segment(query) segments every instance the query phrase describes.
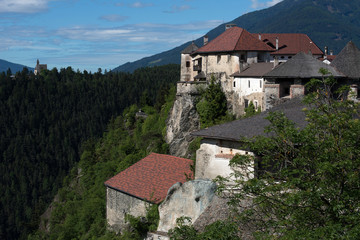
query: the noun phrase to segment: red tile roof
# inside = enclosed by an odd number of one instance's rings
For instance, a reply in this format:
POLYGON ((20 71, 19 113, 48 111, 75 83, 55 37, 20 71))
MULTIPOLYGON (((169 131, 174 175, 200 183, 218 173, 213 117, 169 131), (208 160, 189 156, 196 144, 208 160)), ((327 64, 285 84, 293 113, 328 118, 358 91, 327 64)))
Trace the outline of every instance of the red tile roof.
MULTIPOLYGON (((276 46, 276 39, 278 36, 278 46, 279 50, 271 53, 273 55, 295 55, 300 52, 309 53, 309 49, 313 55, 323 55, 322 51, 306 34, 296 33, 265 33, 261 34, 261 40, 265 43, 273 44, 274 50, 276 46)), ((252 33, 253 36, 259 38, 259 34, 252 33)))
POLYGON ((335 59, 337 55, 327 55, 325 59, 325 57, 319 58, 320 61, 324 61, 326 59, 330 62, 331 62, 335 59))
POLYGON ((151 153, 151 154, 105 182, 106 186, 136 197, 142 199, 155 203, 159 203, 164 200, 170 187, 177 182, 185 182, 186 178, 185 174, 192 176, 192 172, 189 165, 193 165, 193 160, 160 154, 151 153))
POLYGON ((203 53, 222 52, 245 51, 273 51, 273 49, 269 46, 255 37, 249 32, 242 28, 236 27, 232 27, 227 30, 216 38, 197 50, 196 53, 203 53))

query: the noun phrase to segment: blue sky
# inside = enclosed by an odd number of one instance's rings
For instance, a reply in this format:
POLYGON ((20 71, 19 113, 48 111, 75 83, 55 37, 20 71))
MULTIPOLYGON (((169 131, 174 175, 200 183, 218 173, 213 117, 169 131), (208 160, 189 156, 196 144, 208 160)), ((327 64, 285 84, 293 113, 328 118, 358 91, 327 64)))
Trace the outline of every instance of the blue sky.
POLYGON ((282 0, 152 0, 12 0, 0 0, 0 59, 29 66, 34 67, 38 58, 41 63, 48 64, 49 70, 55 67, 60 68, 71 66, 75 70, 96 71, 100 68, 109 70, 127 62, 133 61, 165 51, 202 36, 208 31, 224 22, 228 22, 246 13, 272 6, 282 0))

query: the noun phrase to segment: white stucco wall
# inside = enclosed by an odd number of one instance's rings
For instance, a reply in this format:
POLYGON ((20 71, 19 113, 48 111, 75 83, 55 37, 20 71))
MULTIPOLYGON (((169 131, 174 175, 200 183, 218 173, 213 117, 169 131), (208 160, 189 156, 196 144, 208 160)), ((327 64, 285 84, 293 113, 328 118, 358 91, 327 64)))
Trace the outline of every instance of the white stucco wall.
MULTIPOLYGON (((245 150, 241 150, 241 144, 237 142, 209 139, 203 139, 201 143, 200 147, 197 151, 196 156, 196 160, 195 179, 200 179, 204 178, 213 179, 219 175, 224 177, 228 177, 233 171, 229 164, 231 157, 236 155, 234 154, 248 155, 246 154, 253 155, 253 153, 245 150)), ((248 173, 254 173, 254 162, 249 166, 242 166, 248 173)), ((253 178, 253 175, 249 176, 253 178)))
POLYGON ((243 78, 237 77, 234 78, 235 85, 233 88, 235 92, 239 94, 240 97, 243 97, 249 95, 253 93, 263 92, 264 82, 263 78, 255 78, 245 77, 243 78))

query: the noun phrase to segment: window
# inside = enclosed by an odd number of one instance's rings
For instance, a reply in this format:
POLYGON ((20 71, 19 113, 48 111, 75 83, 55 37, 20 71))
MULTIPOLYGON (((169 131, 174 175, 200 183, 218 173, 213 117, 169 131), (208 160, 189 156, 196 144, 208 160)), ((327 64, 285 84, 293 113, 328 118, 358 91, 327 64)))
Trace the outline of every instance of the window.
POLYGON ((284 56, 281 56, 281 59, 284 59, 284 56))
POLYGON ((293 56, 288 56, 288 59, 291 59, 292 57, 293 56))
POLYGON ((254 106, 257 111, 258 108, 258 101, 256 100, 254 100, 254 106))
POLYGON ((190 66, 190 61, 186 61, 186 67, 189 68, 190 66))
POLYGON ((247 108, 249 104, 249 102, 246 98, 245 100, 245 108, 247 108))
POLYGON ((229 63, 231 60, 231 55, 227 55, 227 62, 229 63))
POLYGON ((234 80, 233 85, 234 89, 236 86, 236 81, 234 80))
POLYGON ((248 80, 248 86, 250 89, 250 80, 248 80))
POLYGON ((217 63, 220 63, 221 59, 221 55, 218 55, 217 58, 217 63))
POLYGON ((260 80, 259 83, 260 88, 262 88, 262 80, 260 80))

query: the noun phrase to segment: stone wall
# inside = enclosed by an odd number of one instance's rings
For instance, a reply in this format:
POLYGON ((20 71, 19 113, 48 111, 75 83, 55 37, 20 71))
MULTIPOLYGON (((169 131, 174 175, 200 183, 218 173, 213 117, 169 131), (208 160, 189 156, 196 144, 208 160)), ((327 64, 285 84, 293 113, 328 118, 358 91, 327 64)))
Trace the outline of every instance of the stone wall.
POLYGON ((151 204, 139 199, 123 193, 114 189, 107 187, 107 201, 106 210, 107 222, 111 231, 118 233, 124 230, 127 226, 125 219, 125 215, 128 214, 135 216, 135 217, 144 216, 146 215, 146 204, 151 204))
POLYGON ((305 86, 303 85, 291 85, 290 90, 290 98, 294 98, 298 97, 306 95, 305 94, 305 86))
MULTIPOLYGON (((197 150, 196 159, 195 179, 214 179, 219 175, 224 177, 228 177, 234 170, 229 166, 229 162, 235 154, 248 155, 246 154, 253 155, 253 153, 242 149, 241 143, 234 141, 230 141, 210 139, 205 138, 201 142, 200 148, 197 150)), ((244 166, 243 170, 249 173, 254 171, 254 163, 249 166, 244 166)), ((252 179, 253 175, 250 176, 252 179)))
POLYGON ((264 97, 265 97, 263 109, 266 110, 270 109, 271 108, 275 105, 275 103, 280 97, 280 84, 265 84, 264 89, 264 97))
POLYGON ((192 81, 194 76, 193 73, 193 64, 192 59, 190 55, 191 54, 181 54, 181 77, 180 81, 192 81), (188 61, 188 65, 187 63, 188 61))

